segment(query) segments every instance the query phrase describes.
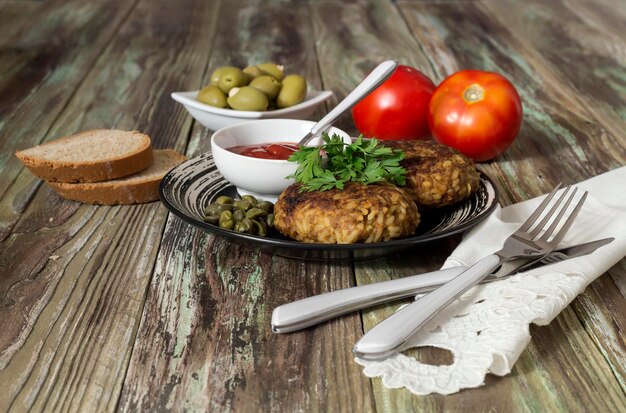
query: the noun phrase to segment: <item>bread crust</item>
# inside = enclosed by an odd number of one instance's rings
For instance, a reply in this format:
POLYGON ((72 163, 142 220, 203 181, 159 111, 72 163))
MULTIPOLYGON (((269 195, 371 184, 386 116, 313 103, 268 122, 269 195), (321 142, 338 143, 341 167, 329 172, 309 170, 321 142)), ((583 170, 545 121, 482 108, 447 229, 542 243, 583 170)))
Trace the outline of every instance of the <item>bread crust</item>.
MULTIPOLYGON (((159 185, 167 170, 164 170, 162 174, 138 179, 137 178, 121 179, 111 181, 91 183, 71 183, 47 182, 51 187, 64 198, 90 204, 107 205, 123 205, 145 203, 155 201, 159 199, 159 185)), ((173 159, 171 168, 187 159, 185 156, 171 149, 164 150, 155 150, 160 157, 159 153, 173 159)))
MULTIPOLYGON (((29 155, 27 150, 16 152, 16 156, 33 174, 46 181, 71 183, 86 182, 99 182, 124 177, 141 171, 149 167, 154 161, 150 137, 137 131, 119 131, 124 133, 136 135, 143 140, 141 148, 137 151, 120 156, 97 161, 81 162, 51 161, 29 155)), ((39 145, 43 146, 62 145, 64 141, 78 139, 81 135, 98 133, 103 130, 90 130, 39 145)))

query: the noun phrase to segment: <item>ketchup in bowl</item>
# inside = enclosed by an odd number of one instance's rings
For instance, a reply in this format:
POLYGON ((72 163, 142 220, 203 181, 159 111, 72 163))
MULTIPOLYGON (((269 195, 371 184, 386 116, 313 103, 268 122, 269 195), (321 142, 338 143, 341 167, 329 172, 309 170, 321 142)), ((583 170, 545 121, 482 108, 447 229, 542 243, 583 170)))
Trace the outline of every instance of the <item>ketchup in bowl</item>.
POLYGON ((287 160, 294 152, 299 150, 298 144, 292 143, 285 143, 280 142, 276 143, 270 143, 253 145, 237 146, 229 148, 227 149, 234 153, 246 156, 257 158, 277 160, 287 160))

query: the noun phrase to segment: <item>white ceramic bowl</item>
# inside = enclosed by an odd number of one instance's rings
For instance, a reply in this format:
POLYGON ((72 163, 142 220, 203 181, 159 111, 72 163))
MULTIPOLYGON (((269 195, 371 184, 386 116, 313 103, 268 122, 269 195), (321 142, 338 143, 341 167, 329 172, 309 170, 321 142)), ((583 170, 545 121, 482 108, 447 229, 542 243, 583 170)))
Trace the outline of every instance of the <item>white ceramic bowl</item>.
MULTIPOLYGON (((234 153, 227 149, 232 147, 277 142, 289 142, 296 143, 310 131, 315 122, 303 120, 281 119, 269 119, 243 123, 223 128, 215 132, 211 138, 211 148, 215 163, 218 169, 227 180, 236 186, 240 195, 250 194, 270 200, 275 200, 281 192, 295 181, 286 177, 296 171, 297 167, 296 163, 283 160, 272 160, 255 158, 234 153)), ((340 135, 346 143, 351 142, 350 136, 345 132, 337 128, 331 127, 327 133, 340 135)), ((309 146, 317 146, 322 142, 320 136, 310 141, 309 146)))
POLYGON ((260 112, 256 111, 241 111, 230 109, 217 108, 203 103, 196 99, 198 91, 180 92, 175 92, 171 94, 172 98, 183 105, 192 116, 204 126, 210 129, 215 130, 228 126, 256 119, 273 119, 277 118, 290 119, 305 119, 312 115, 316 108, 322 103, 334 94, 329 91, 321 91, 309 90, 304 101, 299 104, 287 108, 260 112))

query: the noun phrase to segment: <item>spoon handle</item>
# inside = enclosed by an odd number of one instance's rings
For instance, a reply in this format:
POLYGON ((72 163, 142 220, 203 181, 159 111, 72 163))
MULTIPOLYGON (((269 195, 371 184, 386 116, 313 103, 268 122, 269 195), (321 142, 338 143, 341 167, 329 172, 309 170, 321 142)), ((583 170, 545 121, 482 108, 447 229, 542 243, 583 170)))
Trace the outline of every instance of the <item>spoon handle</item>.
POLYGON ((394 71, 398 65, 397 61, 389 60, 381 63, 350 93, 332 110, 311 128, 311 132, 306 135, 299 143, 300 146, 305 146, 311 139, 331 126, 338 117, 353 106, 383 83, 394 71))

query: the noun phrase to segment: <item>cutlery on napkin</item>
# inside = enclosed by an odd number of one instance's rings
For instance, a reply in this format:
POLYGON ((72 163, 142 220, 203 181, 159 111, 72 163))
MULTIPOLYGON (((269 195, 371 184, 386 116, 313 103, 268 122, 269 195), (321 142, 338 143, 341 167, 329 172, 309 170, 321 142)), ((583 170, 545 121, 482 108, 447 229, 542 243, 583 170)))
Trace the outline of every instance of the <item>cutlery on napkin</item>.
MULTIPOLYGON (((407 347, 433 346, 449 350, 455 355, 452 365, 438 366, 423 364, 401 353, 381 361, 366 361, 357 357, 356 361, 364 366, 364 373, 370 377, 381 377, 385 385, 392 388, 405 387, 417 395, 431 393, 450 394, 462 389, 480 386, 488 372, 498 375, 507 375, 530 340, 529 324, 547 325, 589 284, 626 255, 626 191, 622 190, 626 177, 626 166, 579 183, 575 186, 590 192, 585 205, 561 245, 572 245, 600 238, 615 237, 615 241, 589 255, 557 263, 548 267, 535 269, 495 283, 489 283, 473 288, 445 309, 426 325, 424 329, 410 338, 407 347)), ((514 231, 539 204, 543 196, 503 208, 499 208, 482 223, 465 235, 463 241, 446 261, 443 268, 470 265, 482 257, 497 250, 505 238, 514 231)))

